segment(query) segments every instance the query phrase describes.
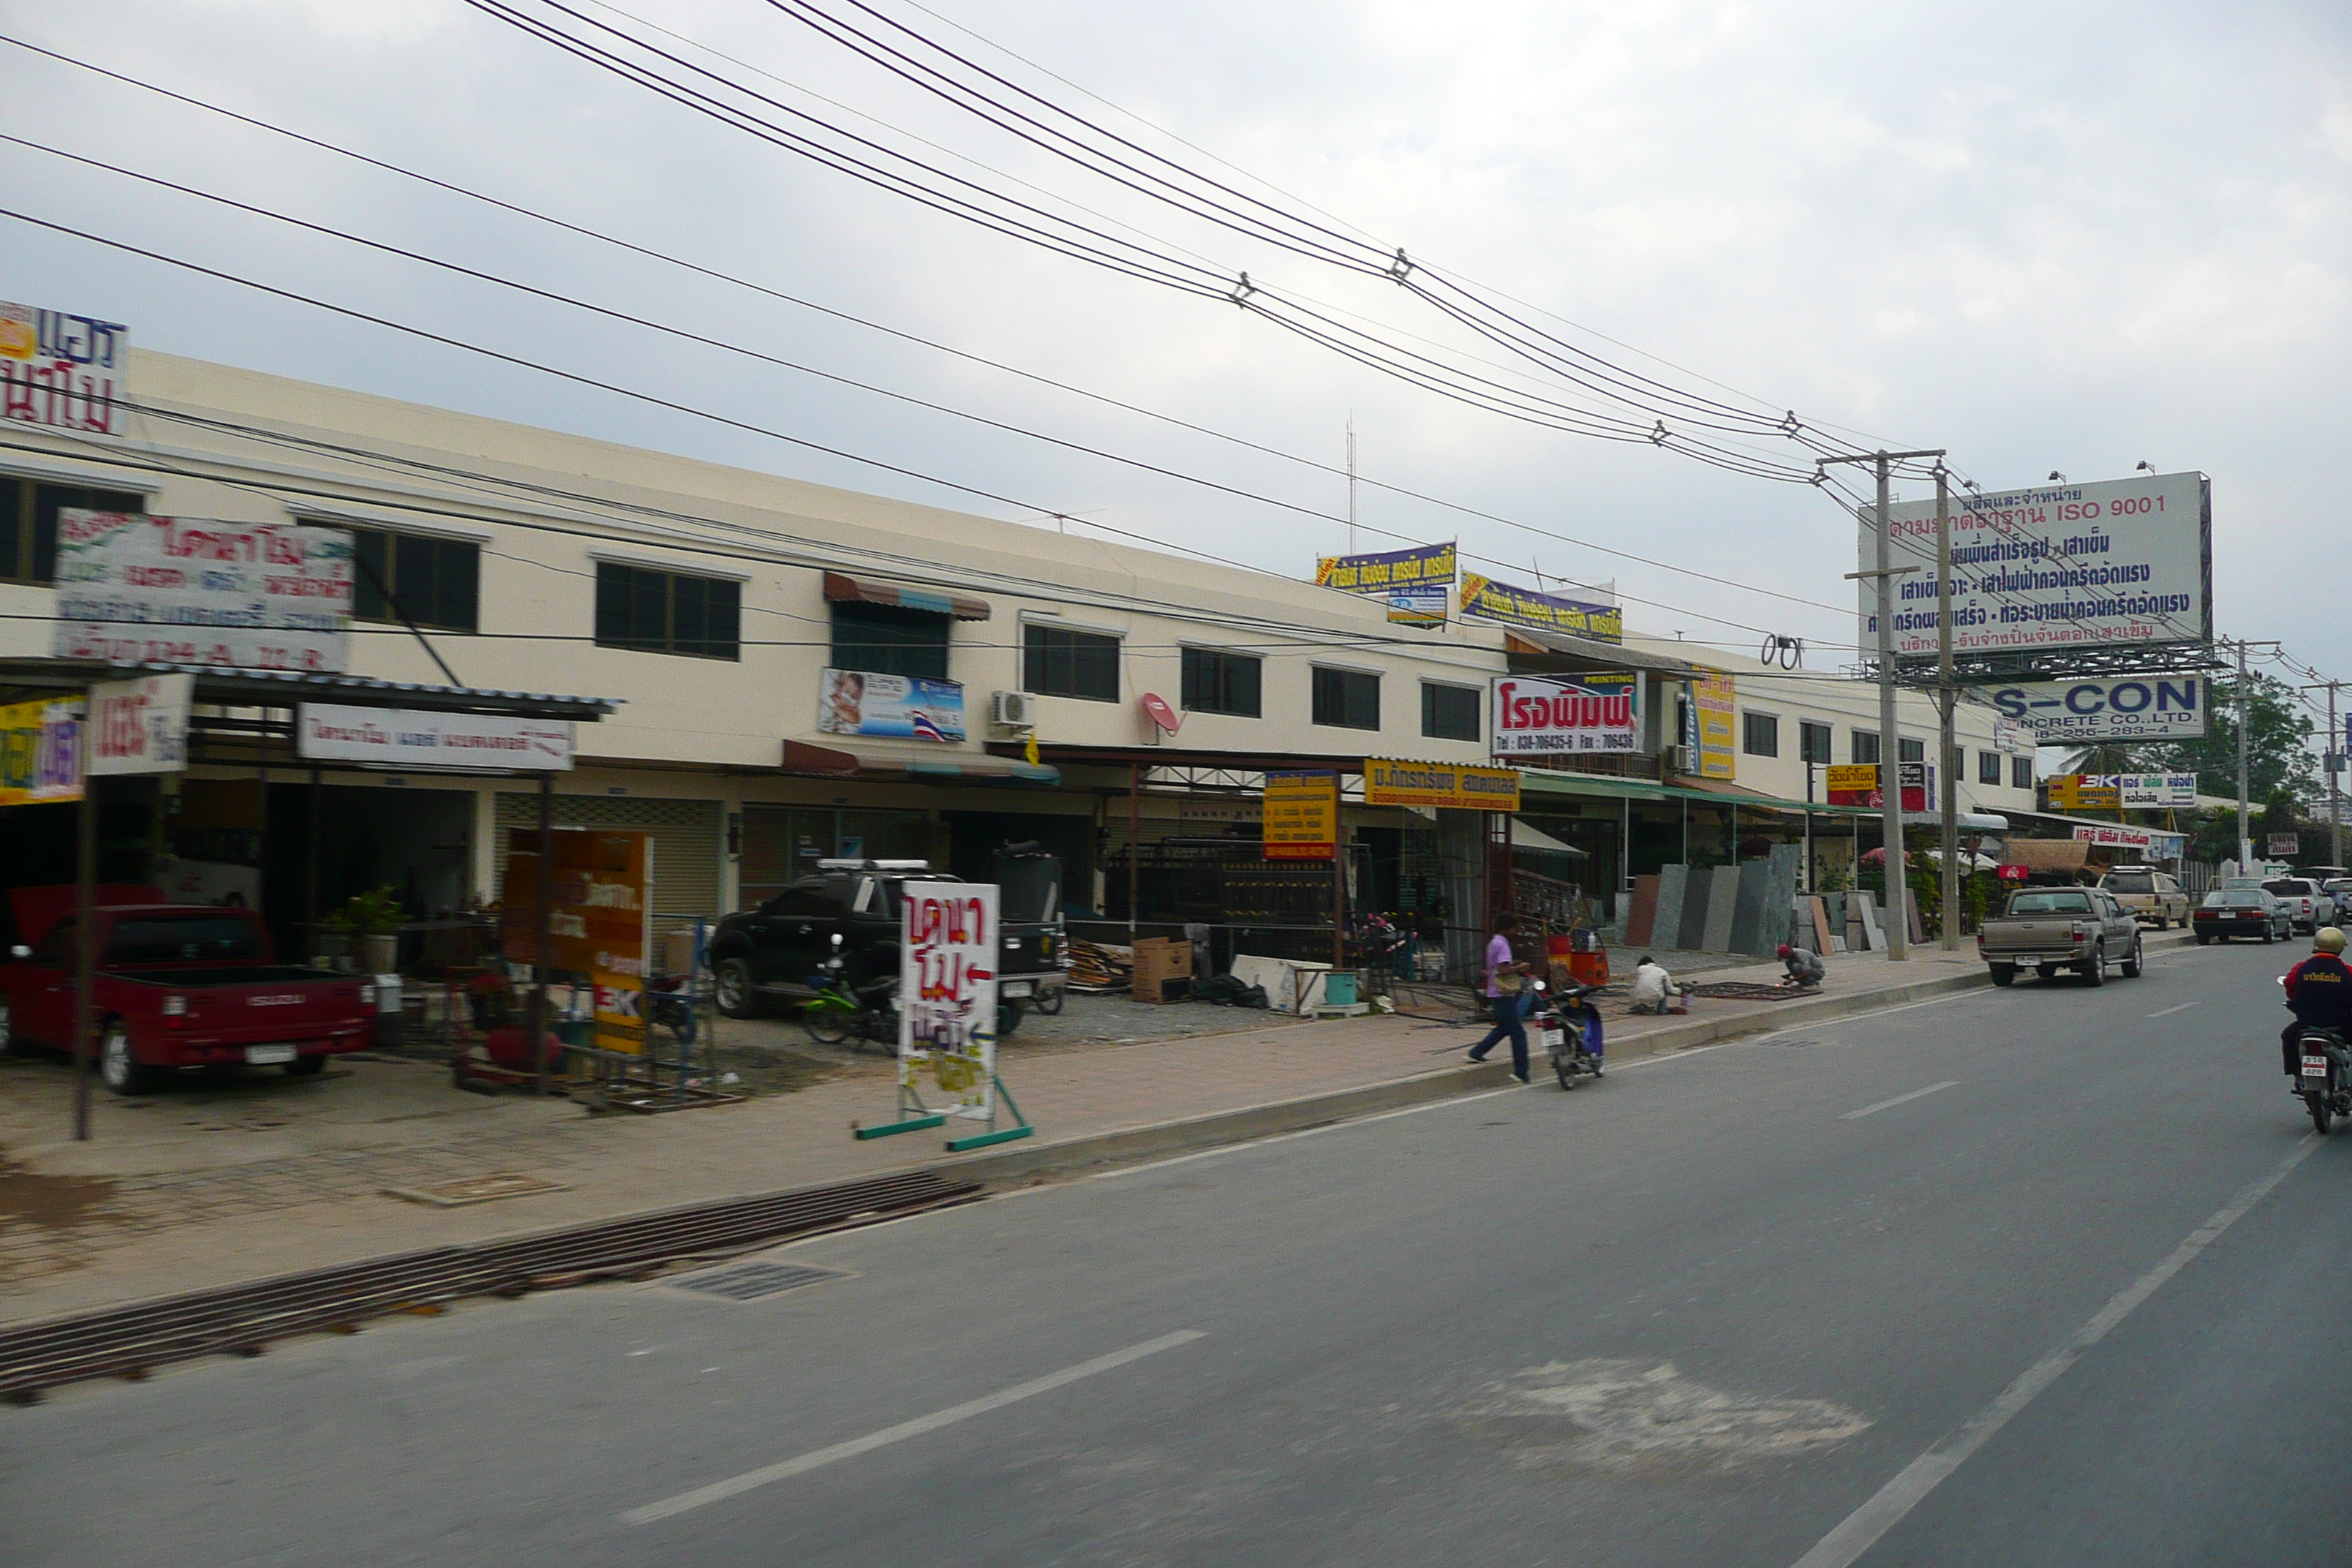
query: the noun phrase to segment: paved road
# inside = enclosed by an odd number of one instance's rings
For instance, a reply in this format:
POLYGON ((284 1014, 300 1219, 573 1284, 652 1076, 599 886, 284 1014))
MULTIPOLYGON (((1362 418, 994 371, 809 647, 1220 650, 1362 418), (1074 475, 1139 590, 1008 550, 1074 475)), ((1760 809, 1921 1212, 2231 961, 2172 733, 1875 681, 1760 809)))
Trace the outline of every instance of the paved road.
POLYGON ((770 1256, 850 1276, 740 1304, 659 1286, 614 1287, 477 1308, 0 1412, 0 1562, 58 1564, 1274 1563, 1866 1564, 2336 1563, 2352 1555, 2352 1338, 2342 1326, 2352 1297, 2352 1133, 2315 1141, 2276 1073, 2276 974, 2288 949, 2172 952, 2139 981, 2031 983, 1627 1068, 1570 1096, 1543 1085, 1108 1176, 791 1247, 770 1256))

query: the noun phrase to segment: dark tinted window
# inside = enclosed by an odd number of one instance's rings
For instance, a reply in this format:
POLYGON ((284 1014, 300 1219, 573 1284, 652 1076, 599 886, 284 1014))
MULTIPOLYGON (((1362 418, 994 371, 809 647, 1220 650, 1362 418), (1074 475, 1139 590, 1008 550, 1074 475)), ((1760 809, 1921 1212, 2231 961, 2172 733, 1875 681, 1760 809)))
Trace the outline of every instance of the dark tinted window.
POLYGON ((1879 762, 1880 737, 1877 731, 1856 730, 1851 732, 1850 762, 1855 765, 1874 764, 1879 762))
POLYGON ((1482 693, 1476 689, 1425 682, 1422 688, 1422 733, 1427 737, 1476 742, 1482 738, 1482 693))
POLYGON ((371 529, 352 528, 354 548, 353 615, 358 619, 386 622, 406 619, 421 627, 467 632, 478 630, 479 546, 472 542, 437 539, 371 529))
POLYGON ((2249 889, 2234 889, 2221 895, 2222 901, 2227 907, 2242 908, 2266 908, 2272 901, 2268 895, 2260 890, 2249 889))
POLYGON ((2308 896, 2311 891, 2310 883, 2300 879, 2281 879, 2263 883, 2263 889, 2281 898, 2308 896))
POLYGON ((2094 908, 2090 892, 2084 890, 2053 890, 2020 893, 2012 896, 2007 911, 2012 915, 2091 913, 2094 908))
POLYGON ((130 965, 194 962, 257 962, 265 956, 261 933, 256 922, 243 918, 211 916, 130 918, 115 924, 109 937, 103 960, 108 963, 130 965))
POLYGON ((740 658, 740 585, 737 582, 644 569, 608 562, 597 563, 594 640, 600 645, 640 651, 677 654, 733 660, 740 658))
POLYGON ((793 884, 769 902, 764 912, 782 915, 789 914, 830 916, 838 913, 845 903, 845 898, 828 892, 826 879, 812 879, 793 884))
POLYGON ((1980 784, 2000 785, 2002 777, 2001 758, 2000 753, 1991 752, 1979 752, 1978 755, 1978 778, 1980 784))
POLYGON ((1832 760, 1832 731, 1831 725, 1801 721, 1800 732, 1801 761, 1810 763, 1829 764, 1832 760))
POLYGON ((1055 626, 1028 625, 1024 631, 1024 689, 1034 693, 1116 703, 1119 695, 1119 638, 1055 626))
POLYGON ((2034 786, 2034 759, 2030 756, 2019 756, 2011 759, 2011 780, 2012 787, 2022 790, 2032 790, 2034 786))
POLYGON ((1185 710, 1258 718, 1262 713, 1262 660, 1257 657, 1187 647, 1181 650, 1181 705, 1185 710))
POLYGON ((1898 738, 1899 762, 1919 762, 1925 760, 1925 741, 1907 738, 1898 738))
POLYGON ((1742 750, 1745 754, 1764 757, 1777 757, 1779 753, 1779 718, 1774 715, 1750 711, 1743 714, 1743 732, 1742 750))
POLYGON ((1369 673, 1317 667, 1312 673, 1312 722, 1318 725, 1370 730, 1380 729, 1380 678, 1369 673))
POLYGON ((846 601, 832 604, 832 668, 944 680, 948 679, 952 619, 950 616, 899 606, 846 601))
POLYGON ((2109 892, 2120 894, 2137 894, 2149 893, 2155 891, 2152 876, 2144 872, 2137 873, 2116 872, 2108 874, 2102 884, 2109 892))

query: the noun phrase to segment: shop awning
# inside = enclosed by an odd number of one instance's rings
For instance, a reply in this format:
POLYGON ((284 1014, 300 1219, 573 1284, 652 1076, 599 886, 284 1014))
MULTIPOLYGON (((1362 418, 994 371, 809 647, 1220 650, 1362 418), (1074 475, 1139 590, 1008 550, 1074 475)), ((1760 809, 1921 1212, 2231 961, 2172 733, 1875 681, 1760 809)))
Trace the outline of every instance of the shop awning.
POLYGON ((1513 848, 1566 855, 1578 858, 1589 858, 1588 852, 1568 844, 1515 816, 1510 823, 1510 844, 1513 848))
MULTIPOLYGON (((1663 784, 1646 781, 1528 767, 1521 771, 1523 801, 1532 795, 1578 796, 1612 801, 1690 801, 1718 806, 1733 806, 1764 811, 1875 817, 1879 814, 1873 808, 1789 800, 1740 790, 1735 793, 1663 784)), ((1526 809, 1540 811, 1540 805, 1528 805, 1526 809)))
POLYGON ((1055 766, 1029 764, 1025 761, 913 742, 903 748, 875 742, 861 742, 852 747, 838 748, 786 739, 782 743, 782 769, 784 773, 834 778, 887 778, 922 782, 1058 784, 1061 774, 1055 766))
MULTIPOLYGON (((2010 816, 2066 826, 2070 837, 2075 828, 2100 829, 2110 835, 2119 829, 2131 834, 2146 834, 2151 838, 2153 850, 2159 858, 2173 858, 2185 851, 2189 835, 2178 830, 2145 827, 2137 825, 2074 817, 2053 813, 2034 811, 2011 811, 2010 816)), ((2094 838, 2094 847, 2103 847, 2101 840, 2094 838)))
POLYGON ((824 598, 828 602, 862 602, 950 616, 960 620, 988 621, 993 613, 988 602, 943 591, 854 576, 829 571, 823 577, 824 598))
POLYGON ((196 703, 234 707, 290 708, 303 701, 336 701, 362 706, 391 707, 595 722, 616 710, 622 700, 402 682, 352 675, 283 672, 150 663, 123 667, 89 661, 38 658, 0 658, 0 691, 82 691, 94 682, 153 674, 194 674, 194 700, 196 703))
POLYGON ((1506 630, 1506 651, 1539 658, 1555 658, 1566 668, 1584 671, 1642 670, 1680 679, 1700 679, 1712 672, 1705 668, 1673 657, 1644 652, 1616 644, 1560 633, 1515 626, 1506 630))

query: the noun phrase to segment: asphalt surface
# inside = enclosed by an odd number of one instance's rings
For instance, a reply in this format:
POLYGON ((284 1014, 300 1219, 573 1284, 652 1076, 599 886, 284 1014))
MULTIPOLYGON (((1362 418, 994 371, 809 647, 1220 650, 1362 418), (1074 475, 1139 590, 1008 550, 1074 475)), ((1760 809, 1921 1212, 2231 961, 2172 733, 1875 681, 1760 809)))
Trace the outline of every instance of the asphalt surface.
POLYGON ((1622 1069, 1571 1094, 1538 1085, 1065 1184, 763 1254, 845 1276, 747 1302, 646 1283, 488 1304, 0 1411, 0 1561, 10 1564, 1037 1563, 2090 1564, 2339 1563, 2352 1558, 2352 1131, 2317 1140, 2278 1073, 2276 975, 2299 948, 2174 950, 2137 981, 2021 983, 1622 1069))

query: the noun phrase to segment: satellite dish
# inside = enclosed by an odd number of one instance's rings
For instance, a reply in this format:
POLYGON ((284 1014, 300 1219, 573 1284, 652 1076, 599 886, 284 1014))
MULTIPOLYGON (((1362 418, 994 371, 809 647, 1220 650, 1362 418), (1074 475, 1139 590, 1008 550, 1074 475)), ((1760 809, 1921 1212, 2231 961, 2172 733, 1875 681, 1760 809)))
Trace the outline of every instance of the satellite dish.
POLYGON ((1141 705, 1148 715, 1160 730, 1171 733, 1176 732, 1181 726, 1181 716, 1167 700, 1156 693, 1147 692, 1140 697, 1141 705))

